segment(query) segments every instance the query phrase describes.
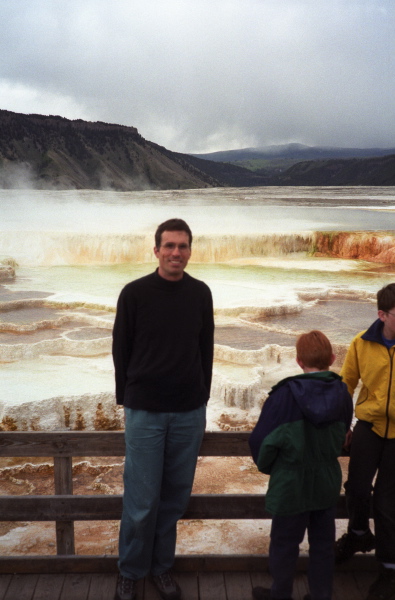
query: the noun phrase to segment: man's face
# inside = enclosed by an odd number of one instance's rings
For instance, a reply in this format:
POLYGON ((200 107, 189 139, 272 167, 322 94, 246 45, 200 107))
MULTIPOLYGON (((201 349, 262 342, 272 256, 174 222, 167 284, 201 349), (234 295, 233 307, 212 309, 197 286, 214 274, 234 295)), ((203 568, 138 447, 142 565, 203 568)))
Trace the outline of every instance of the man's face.
POLYGON ((191 249, 189 243, 189 235, 184 231, 163 231, 161 238, 161 244, 159 248, 155 247, 154 252, 159 261, 159 275, 165 279, 174 281, 179 280, 183 277, 183 272, 191 255, 191 249))

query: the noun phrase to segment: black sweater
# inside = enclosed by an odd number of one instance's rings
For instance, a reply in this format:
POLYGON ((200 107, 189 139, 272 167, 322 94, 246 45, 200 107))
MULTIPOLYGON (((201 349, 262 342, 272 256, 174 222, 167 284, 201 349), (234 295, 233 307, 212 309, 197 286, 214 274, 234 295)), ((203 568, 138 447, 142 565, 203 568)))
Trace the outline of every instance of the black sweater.
POLYGON ((184 272, 182 280, 172 282, 163 278, 156 272, 126 284, 119 297, 113 332, 113 355, 115 370, 117 403, 136 409, 166 412, 180 412, 194 409, 209 401, 212 371, 214 326, 212 296, 207 285, 184 272))

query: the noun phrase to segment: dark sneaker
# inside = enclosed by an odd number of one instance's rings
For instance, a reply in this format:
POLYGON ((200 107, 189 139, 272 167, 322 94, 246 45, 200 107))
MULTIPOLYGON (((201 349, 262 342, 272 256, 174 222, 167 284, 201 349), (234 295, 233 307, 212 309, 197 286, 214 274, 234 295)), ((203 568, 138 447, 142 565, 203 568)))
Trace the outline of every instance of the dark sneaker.
POLYGON ((379 575, 370 587, 369 589, 369 593, 366 600, 395 600, 395 569, 389 569, 382 566, 379 575))
MULTIPOLYGON (((272 598, 271 595, 270 588, 266 588, 259 586, 258 587, 254 587, 252 590, 252 595, 254 599, 255 600, 269 600, 272 598)), ((292 600, 292 598, 284 598, 282 599, 277 599, 280 600, 292 600)))
POLYGON ((136 592, 136 587, 137 581, 123 576, 119 574, 117 584, 116 593, 113 600, 136 600, 137 597, 136 592))
POLYGON ((335 542, 335 560, 336 564, 340 564, 350 559, 355 553, 360 552, 367 553, 375 548, 375 537, 370 529, 362 535, 358 535, 351 531, 349 531, 335 542))
POLYGON ((180 587, 179 586, 172 576, 171 572, 168 571, 160 575, 151 577, 154 584, 162 599, 165 600, 181 600, 182 596, 180 587))

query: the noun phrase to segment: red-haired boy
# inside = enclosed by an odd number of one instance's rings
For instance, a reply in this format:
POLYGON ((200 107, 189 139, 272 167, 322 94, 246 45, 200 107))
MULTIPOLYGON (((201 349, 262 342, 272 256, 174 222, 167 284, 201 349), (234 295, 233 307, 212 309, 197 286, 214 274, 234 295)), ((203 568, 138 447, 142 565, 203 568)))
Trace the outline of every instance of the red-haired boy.
POLYGON ((296 344, 297 362, 305 373, 284 379, 274 386, 263 406, 260 417, 249 439, 252 456, 260 471, 270 475, 268 491, 266 497, 266 509, 273 514, 269 552, 269 567, 273 580, 271 588, 255 587, 252 596, 257 600, 277 599, 282 600, 292 600, 293 581, 300 545, 307 529, 309 545, 309 558, 308 577, 310 592, 304 600, 331 600, 334 563, 335 515, 342 478, 338 458, 351 423, 353 410, 352 399, 339 375, 329 370, 335 359, 330 342, 322 332, 315 330, 300 336, 296 344))

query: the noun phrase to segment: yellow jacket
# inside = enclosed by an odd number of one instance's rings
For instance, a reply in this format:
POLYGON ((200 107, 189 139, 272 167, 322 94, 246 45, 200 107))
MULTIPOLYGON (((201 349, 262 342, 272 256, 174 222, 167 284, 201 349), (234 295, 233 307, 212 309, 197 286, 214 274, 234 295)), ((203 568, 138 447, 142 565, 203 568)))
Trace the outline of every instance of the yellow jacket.
POLYGON ((379 318, 367 330, 359 333, 351 343, 340 373, 352 396, 360 379, 363 383, 355 407, 355 415, 358 419, 372 423, 372 430, 381 437, 395 438, 395 346, 389 348, 384 345, 381 332, 383 324, 379 318))

